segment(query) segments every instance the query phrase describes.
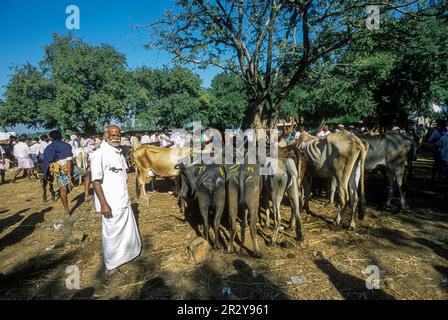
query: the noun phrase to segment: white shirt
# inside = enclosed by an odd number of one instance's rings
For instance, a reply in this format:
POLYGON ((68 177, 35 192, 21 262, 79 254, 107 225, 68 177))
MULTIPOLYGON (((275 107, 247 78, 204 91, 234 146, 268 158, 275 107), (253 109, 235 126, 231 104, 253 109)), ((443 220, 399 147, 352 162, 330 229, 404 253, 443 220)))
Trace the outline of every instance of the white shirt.
POLYGON ((14 145, 13 152, 15 157, 18 158, 28 157, 28 156, 31 152, 29 146, 25 143, 21 141, 14 145))
POLYGON ((325 131, 323 130, 321 131, 316 135, 321 138, 321 137, 325 137, 329 135, 330 133, 330 131, 325 131))
POLYGON ((45 148, 50 144, 45 141, 42 141, 42 139, 39 143, 39 153, 42 154, 43 154, 45 149, 45 148))
MULTIPOLYGON (((155 143, 160 142, 160 136, 156 136, 154 133, 149 139, 150 144, 151 143, 155 143)), ((142 138, 143 140, 143 137, 142 138)))
POLYGON ((143 135, 141 139, 141 143, 143 144, 150 143, 150 137, 147 135, 143 135))
POLYGON ((34 155, 38 155, 39 153, 39 147, 40 147, 39 143, 35 143, 29 147, 30 149, 30 153, 34 155))
POLYGON ((170 140, 168 136, 164 134, 161 134, 159 137, 160 141, 160 145, 161 147, 165 147, 169 145, 170 145, 170 140))
MULTIPOLYGON (((92 180, 102 180, 101 184, 106 201, 113 211, 127 207, 131 201, 129 196, 127 183, 128 179, 126 170, 128 168, 125 160, 119 149, 112 146, 106 142, 102 142, 101 147, 92 153, 91 170, 92 180)), ((95 193, 95 203, 97 212, 101 212, 101 206, 97 196, 95 193)))

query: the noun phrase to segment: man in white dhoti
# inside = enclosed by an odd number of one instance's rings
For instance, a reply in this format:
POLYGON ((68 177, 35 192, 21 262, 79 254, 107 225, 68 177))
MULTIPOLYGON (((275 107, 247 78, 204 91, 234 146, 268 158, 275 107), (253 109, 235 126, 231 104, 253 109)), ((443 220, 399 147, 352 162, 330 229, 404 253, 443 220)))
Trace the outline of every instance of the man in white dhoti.
POLYGON ((110 275, 116 272, 118 267, 134 259, 140 254, 142 245, 137 224, 132 210, 130 197, 128 192, 127 179, 127 165, 125 159, 119 149, 121 137, 121 129, 113 124, 107 127, 104 140, 101 147, 92 154, 91 170, 93 185, 95 193, 95 203, 97 212, 101 212, 103 216, 102 223, 102 240, 104 260, 107 269, 106 273, 110 275))
POLYGON ((24 135, 20 135, 18 143, 14 145, 13 152, 14 156, 17 160, 18 164, 18 169, 15 173, 11 182, 15 182, 16 178, 21 171, 24 171, 24 176, 28 174, 28 181, 31 177, 31 171, 34 167, 34 164, 30 156, 31 152, 29 146, 25 142, 28 136, 24 135))

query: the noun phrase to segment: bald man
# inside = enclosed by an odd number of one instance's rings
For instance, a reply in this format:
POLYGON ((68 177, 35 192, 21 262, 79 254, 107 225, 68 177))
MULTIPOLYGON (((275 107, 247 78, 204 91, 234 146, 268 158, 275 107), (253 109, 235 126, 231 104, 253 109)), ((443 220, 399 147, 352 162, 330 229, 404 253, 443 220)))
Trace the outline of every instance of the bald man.
POLYGON ((121 140, 121 131, 119 127, 114 125, 108 126, 104 135, 104 140, 99 149, 92 153, 91 170, 93 185, 95 193, 95 203, 97 212, 101 212, 103 216, 102 221, 102 240, 104 261, 106 266, 106 273, 110 275, 115 274, 120 266, 136 258, 141 253, 141 241, 136 221, 132 210, 130 197, 128 192, 127 179, 127 164, 119 148, 121 140))

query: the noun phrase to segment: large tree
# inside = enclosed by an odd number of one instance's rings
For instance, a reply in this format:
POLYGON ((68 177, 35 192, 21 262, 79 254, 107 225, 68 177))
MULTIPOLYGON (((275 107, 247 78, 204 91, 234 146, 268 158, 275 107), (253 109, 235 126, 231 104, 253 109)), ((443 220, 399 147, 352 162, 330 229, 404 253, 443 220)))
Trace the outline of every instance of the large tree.
POLYGON ((403 16, 400 20, 384 19, 381 30, 368 37, 353 42, 331 61, 325 61, 313 67, 303 82, 292 91, 285 103, 290 112, 305 114, 307 120, 319 121, 324 118, 346 115, 362 119, 375 118, 381 126, 386 128, 395 125, 405 126, 409 115, 415 112, 427 113, 434 102, 438 103, 448 99, 448 61, 445 56, 448 51, 448 25, 444 18, 432 17, 424 17, 417 19, 411 16, 403 16))
POLYGON ((351 41, 364 37, 371 32, 366 26, 367 15, 366 10, 369 5, 377 5, 381 13, 394 12, 396 17, 403 14, 437 14, 444 1, 400 0, 389 1, 327 0, 217 0, 212 1, 198 0, 177 0, 173 9, 168 11, 162 19, 153 25, 152 40, 148 47, 159 46, 173 54, 177 60, 204 66, 217 66, 239 75, 244 82, 248 98, 248 102, 244 115, 243 127, 273 127, 278 117, 282 104, 290 92, 302 79, 308 68, 322 59, 331 59, 334 52, 347 46, 351 41))
POLYGON ((45 53, 39 68, 28 64, 16 69, 6 88, 5 95, 5 102, 0 111, 0 118, 3 125, 13 125, 21 123, 31 127, 59 128, 64 130, 78 132, 95 133, 98 125, 103 125, 112 120, 122 121, 129 115, 129 103, 127 96, 128 76, 125 57, 109 45, 94 46, 86 43, 78 38, 70 36, 62 36, 54 34, 52 43, 44 47, 45 53))
POLYGON ((192 73, 189 69, 176 66, 172 68, 153 69, 145 67, 138 68, 132 71, 132 82, 130 94, 131 99, 134 106, 135 127, 142 130, 149 130, 160 129, 164 127, 176 128, 181 127, 194 120, 201 120, 203 124, 208 125, 208 109, 209 103, 203 97, 205 93, 201 86, 201 80, 199 76, 192 73))

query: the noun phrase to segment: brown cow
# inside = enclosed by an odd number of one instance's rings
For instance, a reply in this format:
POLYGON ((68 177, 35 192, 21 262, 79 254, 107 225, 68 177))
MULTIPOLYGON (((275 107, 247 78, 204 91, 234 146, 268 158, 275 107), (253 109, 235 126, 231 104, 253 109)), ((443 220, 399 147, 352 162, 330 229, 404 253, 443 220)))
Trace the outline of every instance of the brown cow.
MULTIPOLYGON (((145 196, 146 194, 145 185, 149 177, 153 177, 155 176, 167 178, 172 177, 177 177, 179 174, 179 169, 175 167, 179 160, 184 159, 191 154, 191 148, 164 148, 147 144, 143 144, 132 153, 136 166, 136 188, 137 196, 140 195, 139 185, 142 189, 145 196)), ((177 190, 177 179, 176 181, 176 192, 177 190)))
POLYGON ((305 203, 305 207, 309 212, 309 206, 308 201, 312 177, 329 178, 335 177, 338 183, 339 191, 341 195, 341 207, 335 220, 336 225, 340 223, 348 201, 352 210, 351 228, 355 227, 354 215, 358 202, 359 198, 361 198, 359 217, 363 218, 365 209, 364 196, 364 164, 368 149, 368 145, 355 136, 346 132, 341 132, 330 134, 324 139, 313 140, 303 145, 296 144, 283 148, 279 148, 279 156, 286 156, 293 148, 300 148, 305 154, 307 158, 307 179, 304 179, 305 203), (348 183, 353 178, 353 183, 348 183))

